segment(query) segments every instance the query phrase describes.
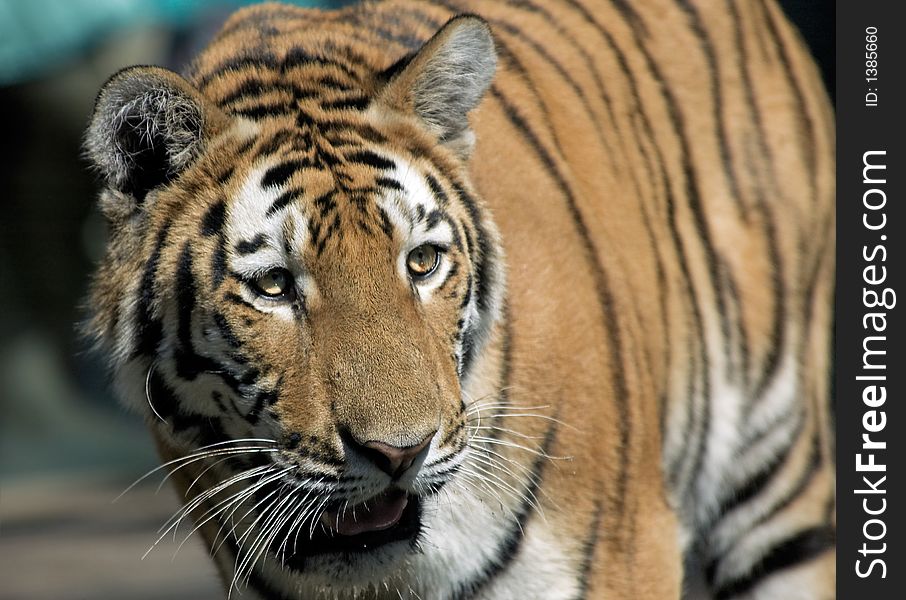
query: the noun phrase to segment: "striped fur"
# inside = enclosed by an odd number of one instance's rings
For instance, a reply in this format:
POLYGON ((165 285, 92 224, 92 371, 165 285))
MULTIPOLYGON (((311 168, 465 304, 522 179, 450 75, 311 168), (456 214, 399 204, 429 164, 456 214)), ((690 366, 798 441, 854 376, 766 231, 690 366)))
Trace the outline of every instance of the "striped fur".
POLYGON ((391 0, 327 13, 273 4, 240 10, 183 76, 142 66, 116 74, 101 92, 87 139, 88 151, 107 183, 100 202, 112 225, 108 254, 93 280, 91 331, 109 357, 120 396, 145 416, 194 520, 213 552, 228 591, 261 598, 651 598, 680 598, 697 565, 714 599, 834 598, 835 502, 828 380, 834 245, 833 130, 828 102, 809 57, 773 0, 425 0, 391 0), (317 552, 330 506, 359 507, 391 485, 420 500, 416 531, 404 540, 358 552, 317 552), (431 439, 423 461, 392 482, 355 447, 369 440, 406 448, 431 439), (409 275, 405 256, 424 243, 442 250, 436 272, 422 280, 409 275), (255 282, 276 267, 291 276, 291 292, 275 300, 256 291, 255 282))

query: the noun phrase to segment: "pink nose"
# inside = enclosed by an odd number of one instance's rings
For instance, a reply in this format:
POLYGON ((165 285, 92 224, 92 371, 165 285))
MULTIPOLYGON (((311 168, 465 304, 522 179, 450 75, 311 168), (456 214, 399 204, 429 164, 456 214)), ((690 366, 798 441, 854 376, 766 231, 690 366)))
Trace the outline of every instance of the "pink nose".
POLYGON ((381 470, 394 478, 401 476, 419 458, 426 452, 436 432, 432 432, 416 445, 405 447, 398 447, 379 441, 369 441, 359 446, 358 450, 381 470))

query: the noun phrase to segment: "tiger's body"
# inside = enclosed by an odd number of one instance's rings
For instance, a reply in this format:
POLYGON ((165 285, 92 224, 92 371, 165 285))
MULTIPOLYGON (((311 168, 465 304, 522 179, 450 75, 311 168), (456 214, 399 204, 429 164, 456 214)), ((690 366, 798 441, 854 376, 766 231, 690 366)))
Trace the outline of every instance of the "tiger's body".
POLYGON ((190 514, 213 552, 227 588, 260 598, 680 599, 686 565, 700 565, 714 598, 834 598, 834 480, 828 382, 834 238, 833 127, 824 90, 801 43, 772 0, 692 0, 519 2, 436 0, 369 4, 327 13, 269 4, 239 11, 183 78, 158 68, 121 71, 102 90, 86 145, 108 184, 101 203, 112 224, 109 252, 94 281, 92 329, 111 358, 119 395, 145 415, 190 514))

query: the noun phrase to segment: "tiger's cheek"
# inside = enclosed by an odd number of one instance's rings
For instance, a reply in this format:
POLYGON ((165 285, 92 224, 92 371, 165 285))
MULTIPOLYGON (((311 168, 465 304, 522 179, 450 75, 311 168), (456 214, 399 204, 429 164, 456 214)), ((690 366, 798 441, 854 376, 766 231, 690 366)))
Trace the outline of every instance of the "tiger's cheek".
POLYGON ((446 359, 458 364, 464 332, 467 327, 470 294, 468 282, 471 278, 469 266, 465 255, 455 254, 449 258, 453 263, 446 277, 431 293, 420 301, 420 307, 427 327, 438 344, 438 349, 446 359))
POLYGON ((246 306, 235 307, 222 306, 224 318, 229 322, 237 343, 236 347, 231 349, 230 358, 246 361, 246 368, 259 374, 256 383, 260 388, 272 391, 273 398, 267 412, 276 419, 279 429, 288 430, 293 426, 286 423, 287 419, 294 421, 297 428, 302 425, 297 421, 312 422, 315 416, 308 409, 316 404, 312 399, 321 396, 318 392, 318 378, 310 376, 316 361, 312 361, 312 345, 310 328, 301 315, 296 320, 286 320, 279 315, 257 312, 246 306))

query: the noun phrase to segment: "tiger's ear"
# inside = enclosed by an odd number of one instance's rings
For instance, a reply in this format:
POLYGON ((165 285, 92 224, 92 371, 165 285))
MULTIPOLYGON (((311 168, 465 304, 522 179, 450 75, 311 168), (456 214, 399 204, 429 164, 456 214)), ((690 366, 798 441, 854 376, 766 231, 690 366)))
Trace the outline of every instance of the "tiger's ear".
POLYGON ((415 113, 440 140, 465 159, 470 153, 475 140, 468 123, 467 114, 476 107, 493 79, 496 67, 496 53, 489 25, 482 19, 474 15, 461 15, 450 20, 401 68, 394 74, 379 94, 378 100, 386 105, 403 112, 415 113))
POLYGON ((85 142, 87 154, 110 187, 141 201, 149 191, 172 180, 200 154, 206 139, 222 128, 227 118, 217 107, 210 105, 190 83, 175 73, 159 67, 136 66, 124 69, 112 76, 105 84, 98 95, 85 142))

